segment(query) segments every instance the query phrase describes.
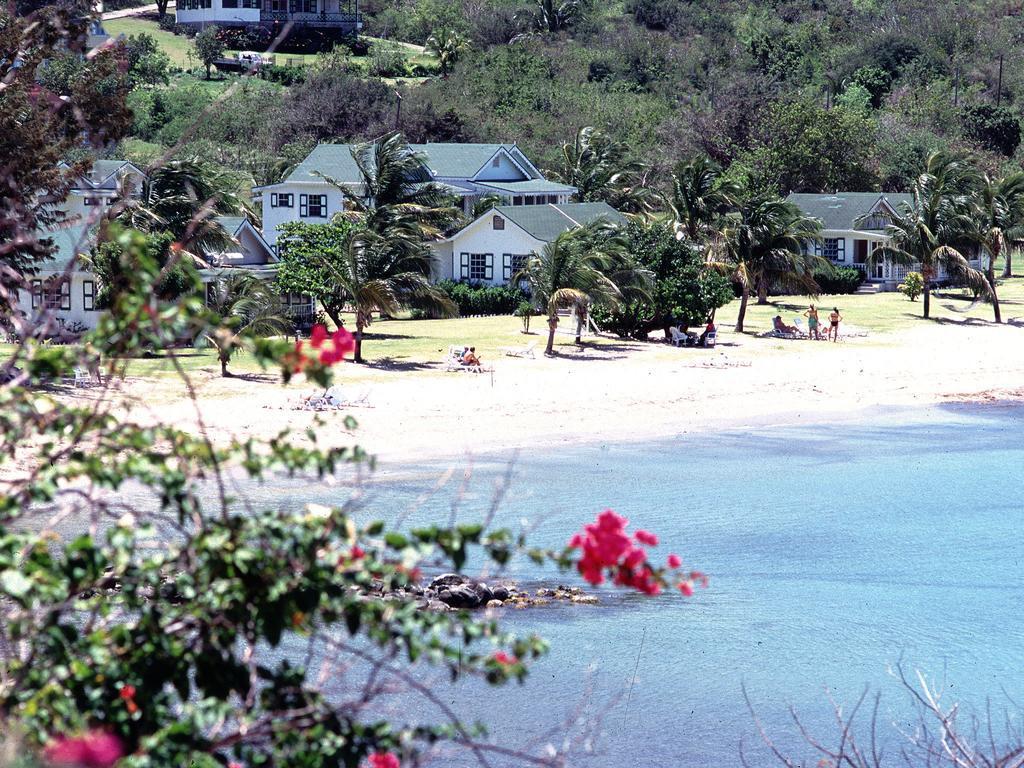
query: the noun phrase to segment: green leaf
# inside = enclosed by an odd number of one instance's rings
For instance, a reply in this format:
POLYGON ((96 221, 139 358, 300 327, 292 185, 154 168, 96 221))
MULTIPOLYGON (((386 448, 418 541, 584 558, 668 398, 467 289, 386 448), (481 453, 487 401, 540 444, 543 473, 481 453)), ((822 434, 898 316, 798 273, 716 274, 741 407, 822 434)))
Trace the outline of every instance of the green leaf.
POLYGON ((0 575, 0 588, 7 594, 16 599, 23 597, 29 592, 33 583, 19 572, 14 570, 5 570, 0 575))

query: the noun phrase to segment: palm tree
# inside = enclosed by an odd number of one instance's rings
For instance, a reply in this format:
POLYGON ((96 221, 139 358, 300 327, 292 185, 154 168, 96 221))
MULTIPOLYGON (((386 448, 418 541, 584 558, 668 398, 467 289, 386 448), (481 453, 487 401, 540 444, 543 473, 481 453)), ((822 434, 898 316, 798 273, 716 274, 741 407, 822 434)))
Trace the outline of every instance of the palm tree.
POLYGON ((462 35, 457 30, 446 28, 432 31, 425 43, 426 50, 437 57, 443 78, 447 78, 454 65, 463 54, 470 49, 470 40, 462 35))
POLYGON ((232 275, 211 284, 207 294, 207 303, 211 310, 219 316, 220 324, 211 332, 206 334, 206 338, 216 347, 223 377, 233 376, 228 370, 228 364, 235 351, 246 346, 249 338, 286 334, 291 328, 291 323, 281 310, 280 298, 268 283, 250 275, 232 275))
POLYGON ((606 202, 618 210, 633 213, 647 212, 653 209, 657 200, 655 193, 648 187, 645 175, 647 169, 644 164, 626 160, 627 149, 624 144, 615 141, 598 129, 588 126, 579 129, 572 142, 563 143, 561 151, 561 163, 558 168, 546 170, 545 174, 552 179, 578 188, 574 199, 580 202, 606 202))
POLYGON ((975 216, 978 227, 977 240, 988 255, 988 264, 986 275, 991 291, 995 323, 1001 323, 1001 312, 996 289, 995 262, 1004 252, 1009 265, 1011 243, 1021 239, 1024 229, 1024 173, 1017 172, 1001 178, 996 178, 986 173, 980 176, 974 202, 975 216))
POLYGON ((559 320, 558 310, 566 308, 576 308, 582 326, 582 319, 592 305, 616 306, 623 300, 623 286, 645 283, 646 272, 629 264, 626 260, 622 240, 616 227, 600 220, 577 229, 561 233, 544 247, 541 252, 528 258, 522 270, 514 276, 512 282, 525 281, 529 287, 534 301, 547 311, 549 332, 545 354, 552 355, 555 335, 559 320))
POLYGON ((374 311, 392 315, 411 305, 431 309, 437 314, 450 317, 457 315, 457 307, 449 297, 430 283, 430 256, 426 249, 396 247, 389 238, 364 227, 353 227, 341 243, 339 253, 324 255, 329 261, 329 268, 341 294, 355 310, 356 324, 354 361, 358 363, 364 362, 361 353, 364 328, 371 323, 374 311))
POLYGON ((494 193, 489 193, 480 197, 473 207, 472 218, 474 221, 491 209, 502 204, 503 200, 500 194, 494 193))
POLYGON ((582 10, 580 0, 564 0, 560 3, 555 0, 536 0, 535 7, 534 24, 538 29, 552 33, 558 32, 572 24, 582 10))
POLYGON ((705 155, 678 164, 671 176, 672 189, 668 204, 678 226, 694 244, 705 244, 718 235, 723 216, 736 207, 741 191, 739 185, 733 181, 722 179, 720 167, 705 155))
POLYGON ((959 160, 941 153, 934 153, 927 159, 925 171, 916 178, 913 184, 911 201, 902 205, 887 229, 889 242, 873 252, 868 261, 886 257, 897 264, 919 265, 924 282, 923 318, 930 318, 930 298, 932 282, 941 266, 951 274, 961 277, 975 290, 991 294, 991 285, 983 273, 969 266, 968 261, 956 246, 969 240, 971 231, 976 231, 976 223, 972 219, 970 188, 971 178, 970 169, 959 160))
POLYGON ((828 264, 823 258, 806 252, 806 244, 820 237, 821 225, 819 221, 805 216, 796 205, 781 199, 758 195, 743 201, 735 211, 727 215, 722 232, 722 242, 716 247, 722 257, 715 263, 719 268, 730 273, 741 286, 741 301, 735 331, 742 332, 751 289, 756 287, 759 295, 758 303, 767 304, 767 288, 772 281, 781 281, 814 293, 818 290, 812 276, 814 269, 828 264))
POLYGON ((254 215, 250 205, 240 195, 241 182, 234 174, 198 158, 170 161, 151 171, 139 200, 125 198, 114 207, 111 215, 121 219, 130 226, 147 231, 170 231, 183 248, 195 254, 220 251, 230 246, 232 237, 215 221, 216 217, 226 215, 254 215))

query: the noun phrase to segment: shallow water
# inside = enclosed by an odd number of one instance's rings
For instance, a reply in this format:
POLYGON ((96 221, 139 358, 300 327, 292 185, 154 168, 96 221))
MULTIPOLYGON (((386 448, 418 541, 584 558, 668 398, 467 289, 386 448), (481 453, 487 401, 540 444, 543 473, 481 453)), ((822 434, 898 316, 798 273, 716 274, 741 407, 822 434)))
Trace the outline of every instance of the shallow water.
MULTIPOLYGON (((506 623, 519 632, 538 631, 552 642, 552 652, 536 665, 524 688, 443 688, 447 699, 469 719, 484 718, 501 741, 521 743, 587 701, 593 711, 612 702, 602 721, 595 766, 737 765, 741 738, 754 765, 770 764, 742 698, 742 684, 778 743, 791 752, 806 753, 785 710, 791 703, 821 736, 835 734, 827 692, 851 705, 866 685, 883 693, 879 717, 884 739, 898 743, 888 723, 907 723, 907 699, 886 669, 898 661, 943 680, 946 695, 978 707, 988 695, 1002 707, 1001 691, 1024 694, 1024 553, 1022 484, 1024 412, 1003 407, 886 415, 878 424, 766 429, 686 437, 664 443, 578 448, 518 456, 510 470, 507 457, 474 463, 467 489, 462 487, 465 462, 442 490, 427 494, 447 465, 384 469, 367 493, 366 507, 383 516, 419 503, 410 522, 443 521, 480 518, 506 472, 511 480, 497 512, 497 523, 517 526, 522 518, 539 523, 530 541, 556 548, 597 511, 610 506, 661 537, 664 547, 712 575, 711 586, 688 601, 671 594, 651 600, 604 591, 602 607, 576 606, 508 613, 506 623)), ((530 566, 520 566, 520 577, 539 573, 530 566)))

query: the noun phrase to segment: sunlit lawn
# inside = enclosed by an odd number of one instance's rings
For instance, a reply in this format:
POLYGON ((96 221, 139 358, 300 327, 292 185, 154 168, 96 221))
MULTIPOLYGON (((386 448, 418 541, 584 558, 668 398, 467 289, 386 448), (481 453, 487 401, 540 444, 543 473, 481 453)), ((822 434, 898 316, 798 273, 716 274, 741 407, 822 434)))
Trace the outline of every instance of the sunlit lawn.
POLYGON ((135 17, 127 17, 118 19, 105 20, 102 25, 113 38, 121 34, 128 36, 146 33, 152 36, 175 65, 183 68, 198 65, 197 61, 188 57, 191 49, 191 41, 185 36, 177 35, 161 29, 156 21, 148 19, 135 17))

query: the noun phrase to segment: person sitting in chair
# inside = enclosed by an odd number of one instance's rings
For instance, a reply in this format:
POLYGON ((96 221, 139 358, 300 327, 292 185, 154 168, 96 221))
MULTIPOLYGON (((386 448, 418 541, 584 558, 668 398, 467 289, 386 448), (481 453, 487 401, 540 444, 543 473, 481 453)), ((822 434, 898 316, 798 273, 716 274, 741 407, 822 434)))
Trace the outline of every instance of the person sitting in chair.
POLYGON ((462 365, 472 367, 478 367, 482 365, 480 360, 475 353, 475 347, 470 347, 463 355, 461 359, 462 365))
POLYGON ((709 320, 704 330, 701 334, 698 340, 698 345, 705 346, 708 336, 716 331, 716 329, 713 320, 709 320))
POLYGON ((773 320, 773 326, 775 330, 787 334, 792 334, 799 333, 799 329, 794 326, 786 325, 780 314, 777 314, 773 320))

